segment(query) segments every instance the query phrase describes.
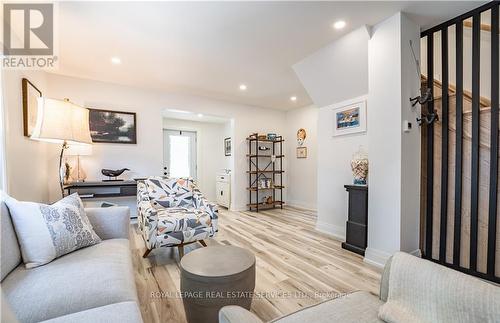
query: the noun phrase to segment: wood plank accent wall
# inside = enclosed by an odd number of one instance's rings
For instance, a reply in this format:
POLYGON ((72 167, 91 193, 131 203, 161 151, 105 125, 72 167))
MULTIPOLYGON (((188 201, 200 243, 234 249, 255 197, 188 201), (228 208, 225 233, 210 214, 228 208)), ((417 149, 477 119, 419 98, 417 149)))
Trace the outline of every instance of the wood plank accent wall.
POLYGON ((430 86, 434 99, 422 108, 423 113, 437 111, 440 119, 429 125, 422 124, 422 143, 421 244, 424 257, 441 264, 469 274, 500 283, 500 227, 498 203, 500 191, 498 187, 499 171, 498 161, 499 153, 499 1, 492 1, 472 11, 423 32, 421 36, 427 43, 427 77, 422 78, 422 87, 430 86), (481 38, 491 36, 491 85, 491 94, 488 99, 480 96, 481 83, 485 81, 481 76, 481 38), (464 27, 472 30, 472 59, 464 62, 464 27), (471 89, 464 89, 464 69, 472 70, 471 89), (491 17, 490 28, 485 31, 481 18, 488 9, 491 17), (436 71, 434 66, 435 50, 440 47, 441 71, 436 71), (455 43, 455 66, 450 66, 449 53, 450 42, 455 43), (456 84, 451 84, 449 77, 451 68, 455 70, 456 84), (437 81, 432 77, 438 73, 442 75, 442 81, 437 81), (455 39, 449 39, 454 35, 449 33, 450 28, 455 28, 455 39), (442 40, 440 46, 435 46, 435 41, 438 37, 442 40))

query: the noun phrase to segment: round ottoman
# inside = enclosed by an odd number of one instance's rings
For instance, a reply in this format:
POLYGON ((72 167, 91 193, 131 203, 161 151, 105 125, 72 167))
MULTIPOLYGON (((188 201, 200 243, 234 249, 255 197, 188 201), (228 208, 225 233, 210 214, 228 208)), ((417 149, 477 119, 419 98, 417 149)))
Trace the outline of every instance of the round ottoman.
POLYGON ((233 246, 214 246, 197 249, 184 256, 181 261, 181 290, 187 321, 191 323, 206 322, 218 323, 218 311, 225 305, 238 305, 250 310, 255 283, 255 257, 252 253, 245 249, 233 246))

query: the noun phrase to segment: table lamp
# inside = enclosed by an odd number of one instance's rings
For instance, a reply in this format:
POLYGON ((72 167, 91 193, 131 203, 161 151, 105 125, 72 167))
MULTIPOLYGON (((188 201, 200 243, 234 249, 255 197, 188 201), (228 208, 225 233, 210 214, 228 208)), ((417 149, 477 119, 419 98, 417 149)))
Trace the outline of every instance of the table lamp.
POLYGON ((87 177, 86 173, 83 168, 80 161, 80 156, 87 156, 92 155, 92 146, 87 144, 70 144, 67 150, 66 149, 65 155, 70 156, 77 156, 77 163, 76 167, 72 170, 70 175, 73 180, 77 182, 84 182, 87 177))
POLYGON ((37 116, 36 123, 30 138, 37 140, 63 144, 59 158, 59 181, 62 194, 64 197, 64 189, 63 185, 64 173, 62 169, 62 161, 63 155, 69 144, 91 144, 92 140, 90 135, 89 122, 89 110, 85 108, 72 103, 67 99, 59 100, 40 97, 38 100, 37 116))

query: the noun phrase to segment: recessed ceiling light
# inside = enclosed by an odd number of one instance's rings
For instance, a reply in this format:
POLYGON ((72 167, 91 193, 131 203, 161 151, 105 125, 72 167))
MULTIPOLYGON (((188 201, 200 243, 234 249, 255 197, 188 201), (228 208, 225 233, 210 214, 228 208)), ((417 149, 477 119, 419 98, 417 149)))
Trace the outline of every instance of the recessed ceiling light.
POLYGON ((346 22, 341 20, 336 22, 333 25, 334 28, 337 29, 341 29, 345 27, 346 26, 346 22))
POLYGON ((111 60, 112 64, 119 65, 117 64, 121 64, 121 59, 118 57, 112 57, 111 60))
POLYGON ((247 90, 247 86, 244 84, 240 84, 239 87, 240 90, 243 91, 247 90))
POLYGON ((168 109, 165 111, 174 113, 187 114, 193 114, 193 112, 183 110, 173 109, 168 109))
POLYGON ((296 96, 292 96, 291 95, 290 100, 295 102, 296 100, 297 102, 297 97, 296 96))
POLYGON ((201 118, 202 116, 203 118, 203 114, 199 113, 196 115, 201 118))

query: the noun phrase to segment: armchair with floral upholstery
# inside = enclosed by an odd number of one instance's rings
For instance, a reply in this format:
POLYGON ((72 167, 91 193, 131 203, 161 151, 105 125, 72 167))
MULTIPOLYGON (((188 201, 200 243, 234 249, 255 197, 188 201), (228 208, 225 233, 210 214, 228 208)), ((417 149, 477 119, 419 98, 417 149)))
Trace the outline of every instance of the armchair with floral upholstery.
POLYGON ((204 239, 212 237, 217 233, 218 210, 217 205, 208 201, 199 190, 191 178, 174 178, 150 177, 143 181, 139 181, 137 187, 138 224, 141 234, 145 241, 147 249, 143 257, 147 257, 154 248, 178 246, 180 258, 184 254, 183 245, 199 241, 205 247, 204 239))

